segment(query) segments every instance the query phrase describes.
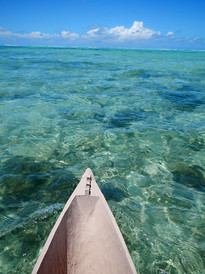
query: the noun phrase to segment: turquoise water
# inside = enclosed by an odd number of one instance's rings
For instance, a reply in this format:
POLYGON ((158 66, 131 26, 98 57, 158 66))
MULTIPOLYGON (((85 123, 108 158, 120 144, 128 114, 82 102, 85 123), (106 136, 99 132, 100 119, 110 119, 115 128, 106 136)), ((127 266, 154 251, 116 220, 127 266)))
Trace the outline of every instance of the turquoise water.
POLYGON ((90 167, 116 218, 124 237, 138 273, 205 273, 205 91, 205 52, 185 51, 131 50, 60 48, 15 47, 0 47, 0 111, 1 117, 0 134, 0 273, 30 273, 50 231, 65 203, 79 181, 86 168, 90 167))

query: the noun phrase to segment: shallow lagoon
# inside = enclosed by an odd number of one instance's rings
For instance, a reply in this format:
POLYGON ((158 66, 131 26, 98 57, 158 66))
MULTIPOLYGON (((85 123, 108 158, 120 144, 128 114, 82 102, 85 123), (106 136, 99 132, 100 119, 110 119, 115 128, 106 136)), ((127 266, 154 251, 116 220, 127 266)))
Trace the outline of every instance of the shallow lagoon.
POLYGON ((1 64, 0 69, 0 103, 1 125, 0 148, 1 152, 0 179, 0 273, 30 273, 50 231, 65 203, 88 166, 93 170, 97 181, 109 204, 121 229, 138 273, 202 273, 205 268, 205 145, 205 92, 205 52, 186 51, 133 50, 21 47, 0 47, 1 64))

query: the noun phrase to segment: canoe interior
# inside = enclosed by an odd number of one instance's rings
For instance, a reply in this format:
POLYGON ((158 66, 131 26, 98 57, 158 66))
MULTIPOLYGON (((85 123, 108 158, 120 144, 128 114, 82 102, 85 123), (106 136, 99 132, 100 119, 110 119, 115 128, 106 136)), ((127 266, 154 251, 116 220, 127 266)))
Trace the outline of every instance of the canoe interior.
POLYGON ((52 236, 47 241, 44 255, 40 257, 33 273, 38 273, 61 274, 66 273, 77 274, 108 273, 112 274, 129 273, 136 273, 133 263, 120 232, 116 229, 117 223, 112 221, 114 218, 101 192, 99 192, 97 196, 93 195, 74 195, 68 207, 61 217, 61 219, 52 236))

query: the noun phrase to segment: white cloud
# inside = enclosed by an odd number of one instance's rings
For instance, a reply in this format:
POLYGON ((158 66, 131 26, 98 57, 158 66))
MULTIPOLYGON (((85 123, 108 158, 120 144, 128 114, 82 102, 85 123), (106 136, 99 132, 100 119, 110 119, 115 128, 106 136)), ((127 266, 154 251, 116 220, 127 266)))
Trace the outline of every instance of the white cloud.
POLYGON ((3 44, 28 45, 45 45, 76 46, 115 47, 148 48, 178 48, 205 49, 205 40, 202 38, 181 37, 170 31, 165 34, 163 34, 159 31, 149 28, 145 28, 142 21, 134 21, 131 27, 127 28, 124 26, 116 26, 112 28, 102 27, 94 27, 86 33, 82 35, 65 30, 60 33, 49 34, 36 31, 27 34, 25 33, 12 33, 10 30, 0 27, 0 43, 3 44))
POLYGON ((172 36, 174 33, 171 31, 170 31, 165 35, 168 36, 172 36))
POLYGON ((14 33, 13 35, 14 37, 25 38, 48 38, 53 36, 53 35, 42 33, 38 31, 34 32, 32 32, 28 34, 14 33))
POLYGON ((4 36, 4 37, 8 36, 12 36, 12 32, 8 30, 1 27, 0 28, 0 36, 4 36))
POLYGON ((118 41, 121 42, 129 40, 143 39, 147 39, 152 37, 154 35, 158 35, 162 34, 151 29, 145 28, 143 26, 143 22, 135 21, 134 22, 130 29, 123 26, 117 26, 113 28, 107 29, 109 28, 101 28, 103 29, 97 28, 93 29, 87 32, 87 33, 82 37, 86 39, 99 37, 113 39, 118 41))
MULTIPOLYGON (((97 27, 88 31, 86 34, 80 36, 78 33, 72 33, 68 31, 64 30, 59 34, 53 33, 55 34, 48 34, 40 32, 41 31, 32 32, 28 34, 17 33, 13 33, 0 27, 0 37, 4 36, 10 36, 18 38, 38 39, 49 38, 58 38, 58 39, 62 38, 73 41, 77 39, 82 42, 98 40, 112 42, 112 41, 120 43, 142 39, 149 39, 157 35, 161 35, 161 33, 143 26, 143 22, 134 21, 133 25, 129 28, 122 26, 117 26, 109 29, 105 27, 101 28, 97 27)), ((171 35, 170 31, 167 35, 171 35)))
MULTIPOLYGON (((91 37, 96 37, 98 33, 99 35, 100 31, 100 28, 97 28, 93 29, 87 32, 87 35, 91 37)), ((85 37, 86 37, 86 36, 85 35, 85 37)))
POLYGON ((33 38, 41 38, 47 36, 45 34, 37 31, 38 32, 31 32, 28 36, 28 37, 33 38))
POLYGON ((71 34, 67 31, 62 31, 61 34, 63 38, 65 38, 69 37, 69 34, 71 34))
POLYGON ((131 39, 131 40, 141 38, 149 38, 156 34, 156 31, 146 28, 143 27, 143 22, 134 21, 134 22, 131 28, 128 29, 123 26, 118 26, 109 30, 108 29, 108 33, 116 37, 120 40, 124 40, 131 39))
POLYGON ((72 40, 79 38, 79 34, 75 33, 70 33, 69 31, 65 31, 65 30, 61 32, 61 36, 64 38, 68 38, 72 40))
POLYGON ((52 38, 67 38, 71 40, 74 40, 80 37, 80 35, 76 33, 70 33, 69 31, 65 31, 65 30, 60 33, 62 34, 55 34, 57 33, 51 34, 43 33, 39 31, 32 32, 27 34, 28 33, 12 33, 12 32, 1 27, 0 28, 0 38, 7 37, 23 38, 34 39, 52 38))

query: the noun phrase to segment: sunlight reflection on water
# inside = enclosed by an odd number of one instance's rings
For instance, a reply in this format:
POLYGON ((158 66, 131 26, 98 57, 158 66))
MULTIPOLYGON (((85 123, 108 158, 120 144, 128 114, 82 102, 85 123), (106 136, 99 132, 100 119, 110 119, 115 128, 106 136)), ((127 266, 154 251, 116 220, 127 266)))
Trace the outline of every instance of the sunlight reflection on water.
POLYGON ((0 273, 30 273, 41 249, 56 219, 80 178, 88 166, 92 169, 121 229, 138 272, 143 273, 202 273, 205 262, 204 228, 205 214, 204 192, 205 188, 204 105, 204 86, 202 74, 205 66, 204 52, 199 52, 136 50, 116 50, 1 47, 2 71, 0 89, 1 119, 1 137, 0 198, 1 202, 0 239, 2 248, 0 252, 0 273))

